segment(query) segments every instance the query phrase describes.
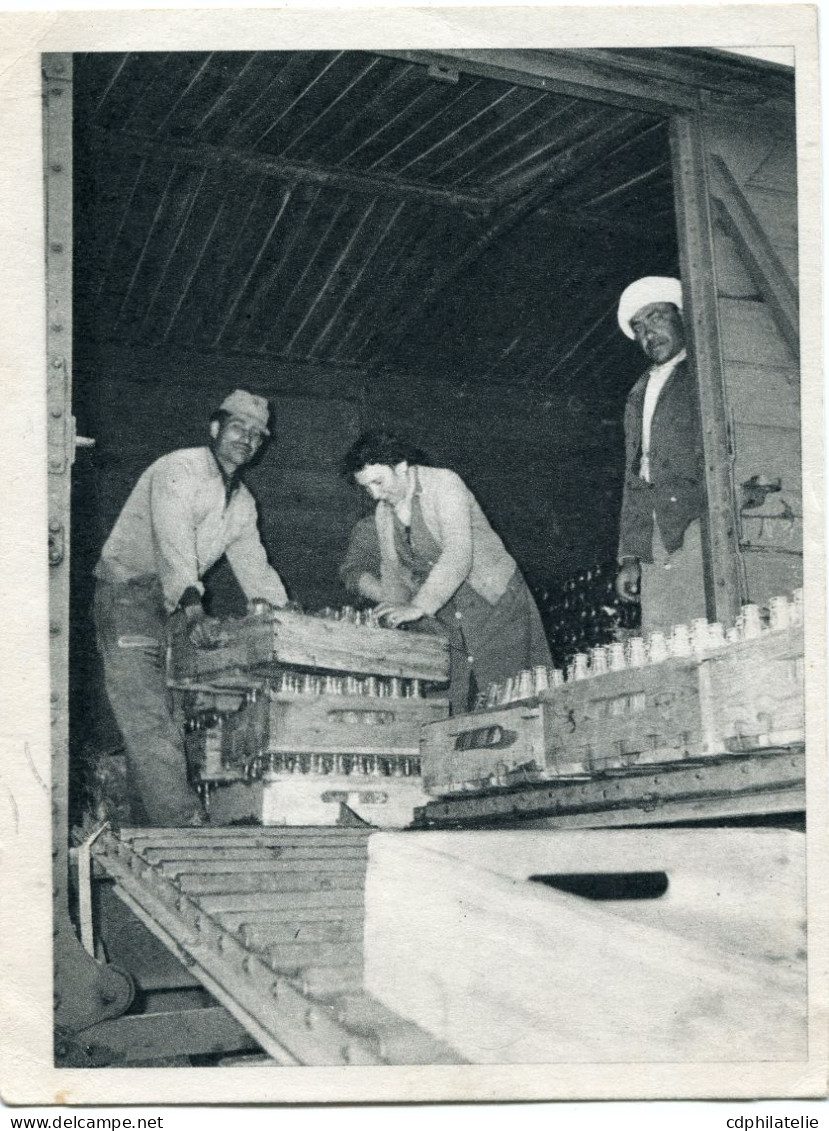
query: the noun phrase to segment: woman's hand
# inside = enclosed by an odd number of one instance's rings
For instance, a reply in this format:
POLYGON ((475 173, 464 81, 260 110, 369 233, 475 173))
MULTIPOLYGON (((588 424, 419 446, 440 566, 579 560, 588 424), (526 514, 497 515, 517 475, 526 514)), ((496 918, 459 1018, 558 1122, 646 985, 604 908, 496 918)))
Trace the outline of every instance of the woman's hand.
POLYGON ((368 572, 361 572, 356 581, 356 589, 361 596, 366 599, 375 602, 379 602, 382 598, 383 586, 380 578, 368 572))
POLYGON ((402 624, 418 620, 425 615, 424 610, 413 604, 399 605, 385 602, 376 606, 374 613, 377 619, 382 620, 391 627, 397 627, 402 624))

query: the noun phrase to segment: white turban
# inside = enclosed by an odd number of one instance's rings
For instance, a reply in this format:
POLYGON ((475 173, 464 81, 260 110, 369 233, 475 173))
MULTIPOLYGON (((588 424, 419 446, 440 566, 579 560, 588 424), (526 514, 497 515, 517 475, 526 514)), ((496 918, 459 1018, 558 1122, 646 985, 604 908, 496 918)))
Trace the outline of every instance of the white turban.
POLYGON ((632 283, 625 289, 620 298, 617 315, 620 328, 628 338, 634 339, 635 335, 630 326, 630 322, 634 315, 645 306, 656 303, 671 303, 681 311, 683 306, 681 281, 675 278, 650 276, 642 278, 632 283))

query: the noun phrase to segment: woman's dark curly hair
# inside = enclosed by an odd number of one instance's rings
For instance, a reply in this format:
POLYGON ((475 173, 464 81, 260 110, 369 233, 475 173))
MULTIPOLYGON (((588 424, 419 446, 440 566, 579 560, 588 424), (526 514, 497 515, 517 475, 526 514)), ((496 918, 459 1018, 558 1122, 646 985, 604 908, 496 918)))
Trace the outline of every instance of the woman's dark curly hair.
POLYGON ((350 476, 373 464, 386 465, 392 467, 404 461, 411 465, 428 465, 429 461, 424 452, 407 439, 385 430, 375 430, 361 435, 342 460, 342 471, 344 475, 350 476))

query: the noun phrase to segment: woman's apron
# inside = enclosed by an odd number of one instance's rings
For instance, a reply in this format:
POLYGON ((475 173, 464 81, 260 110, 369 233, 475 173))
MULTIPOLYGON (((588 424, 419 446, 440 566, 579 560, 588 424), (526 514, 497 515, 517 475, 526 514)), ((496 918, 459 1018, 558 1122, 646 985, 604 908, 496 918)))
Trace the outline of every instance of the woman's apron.
MULTIPOLYGON (((486 691, 490 683, 499 682, 537 664, 551 665, 552 661, 539 614, 525 581, 517 568, 506 589, 495 604, 491 604, 465 581, 436 615, 450 644, 450 700, 453 714, 462 713, 474 707, 478 695, 486 691)), ((410 571, 418 588, 424 583, 443 550, 423 520, 419 494, 417 490, 412 499, 411 525, 408 529, 394 514, 394 540, 396 553, 401 564, 410 571)))

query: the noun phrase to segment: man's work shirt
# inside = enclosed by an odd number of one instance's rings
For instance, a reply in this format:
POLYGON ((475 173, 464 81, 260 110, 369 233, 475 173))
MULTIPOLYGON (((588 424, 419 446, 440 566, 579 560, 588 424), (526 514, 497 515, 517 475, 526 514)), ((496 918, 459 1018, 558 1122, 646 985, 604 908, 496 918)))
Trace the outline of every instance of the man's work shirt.
POLYGON ((651 478, 650 469, 650 448, 651 426, 658 399, 668 379, 678 364, 687 357, 684 349, 664 364, 652 367, 649 372, 643 407, 642 436, 642 455, 639 476, 650 483, 651 478))
POLYGON ((104 546, 95 573, 98 578, 118 583, 156 575, 161 583, 166 609, 172 613, 188 588, 204 593, 200 578, 225 554, 247 599, 264 598, 278 607, 287 603, 287 594, 278 573, 270 566, 258 531, 255 501, 245 485, 237 481, 230 491, 210 448, 204 447, 175 451, 158 459, 141 475, 104 546))

